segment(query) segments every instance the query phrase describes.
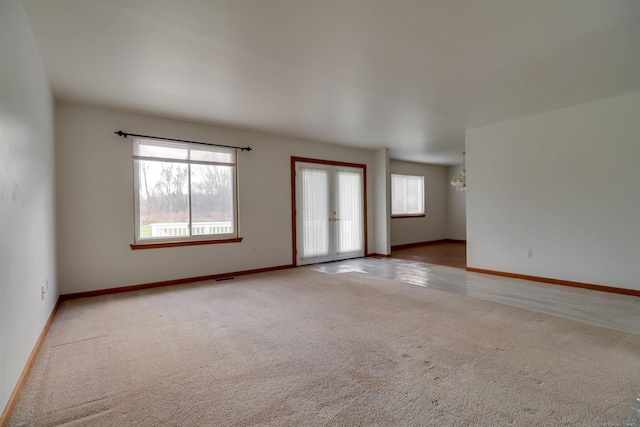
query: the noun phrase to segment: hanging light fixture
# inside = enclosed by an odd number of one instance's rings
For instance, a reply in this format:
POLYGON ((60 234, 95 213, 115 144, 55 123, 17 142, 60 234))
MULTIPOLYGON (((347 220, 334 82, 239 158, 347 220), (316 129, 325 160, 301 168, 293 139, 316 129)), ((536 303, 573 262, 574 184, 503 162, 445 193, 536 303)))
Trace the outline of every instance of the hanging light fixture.
POLYGON ((454 188, 455 186, 456 191, 462 191, 466 190, 466 169, 465 156, 465 152, 462 152, 463 156, 463 168, 460 174, 454 176, 450 183, 454 188))

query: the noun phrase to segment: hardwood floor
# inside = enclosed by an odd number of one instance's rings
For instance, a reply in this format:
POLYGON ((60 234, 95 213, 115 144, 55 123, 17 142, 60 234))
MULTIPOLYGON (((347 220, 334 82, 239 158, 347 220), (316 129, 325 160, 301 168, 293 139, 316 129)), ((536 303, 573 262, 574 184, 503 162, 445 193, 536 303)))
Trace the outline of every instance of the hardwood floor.
POLYGON ((585 323, 640 335, 640 298, 638 297, 544 283, 472 272, 461 269, 419 261, 394 258, 388 259, 362 258, 303 267, 329 274, 358 272, 409 284, 472 297, 557 316, 585 323))
POLYGON ((392 249, 391 257, 394 258, 427 263, 465 269, 466 267, 466 242, 445 241, 447 242, 442 242, 401 249, 392 249))

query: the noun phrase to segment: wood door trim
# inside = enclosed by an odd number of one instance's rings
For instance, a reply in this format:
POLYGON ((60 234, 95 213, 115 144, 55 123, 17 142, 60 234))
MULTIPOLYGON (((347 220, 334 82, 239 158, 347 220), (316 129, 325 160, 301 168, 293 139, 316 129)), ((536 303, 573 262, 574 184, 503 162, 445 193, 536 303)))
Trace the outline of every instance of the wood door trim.
POLYGON ((359 168, 363 170, 363 209, 364 257, 368 256, 368 231, 367 200, 367 173, 366 164, 362 164, 310 158, 291 156, 291 175, 292 221, 292 265, 297 267, 297 247, 296 212, 296 187, 295 183, 296 173, 295 167, 297 162, 305 163, 320 164, 332 166, 341 166, 346 167, 359 168))

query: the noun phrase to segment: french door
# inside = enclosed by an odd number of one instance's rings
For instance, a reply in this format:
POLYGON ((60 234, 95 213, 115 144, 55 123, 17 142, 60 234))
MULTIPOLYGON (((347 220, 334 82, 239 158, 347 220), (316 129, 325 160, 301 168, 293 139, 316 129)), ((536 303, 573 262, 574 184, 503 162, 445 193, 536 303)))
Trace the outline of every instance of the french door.
POLYGON ((295 185, 296 205, 295 209, 296 233, 296 264, 301 265, 353 258, 363 257, 365 252, 364 195, 364 168, 354 167, 295 161, 295 185))

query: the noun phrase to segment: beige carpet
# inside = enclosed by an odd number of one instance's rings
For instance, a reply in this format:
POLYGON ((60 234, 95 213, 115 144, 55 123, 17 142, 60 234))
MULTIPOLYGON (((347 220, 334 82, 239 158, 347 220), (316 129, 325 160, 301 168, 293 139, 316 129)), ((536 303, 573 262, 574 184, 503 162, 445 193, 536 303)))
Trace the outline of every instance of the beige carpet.
POLYGON ((624 426, 640 387, 640 336, 591 326, 564 319, 358 273, 328 275, 305 268, 240 277, 229 281, 179 286, 63 302, 56 317, 10 421, 9 426, 81 425, 130 426, 491 426, 624 426))

